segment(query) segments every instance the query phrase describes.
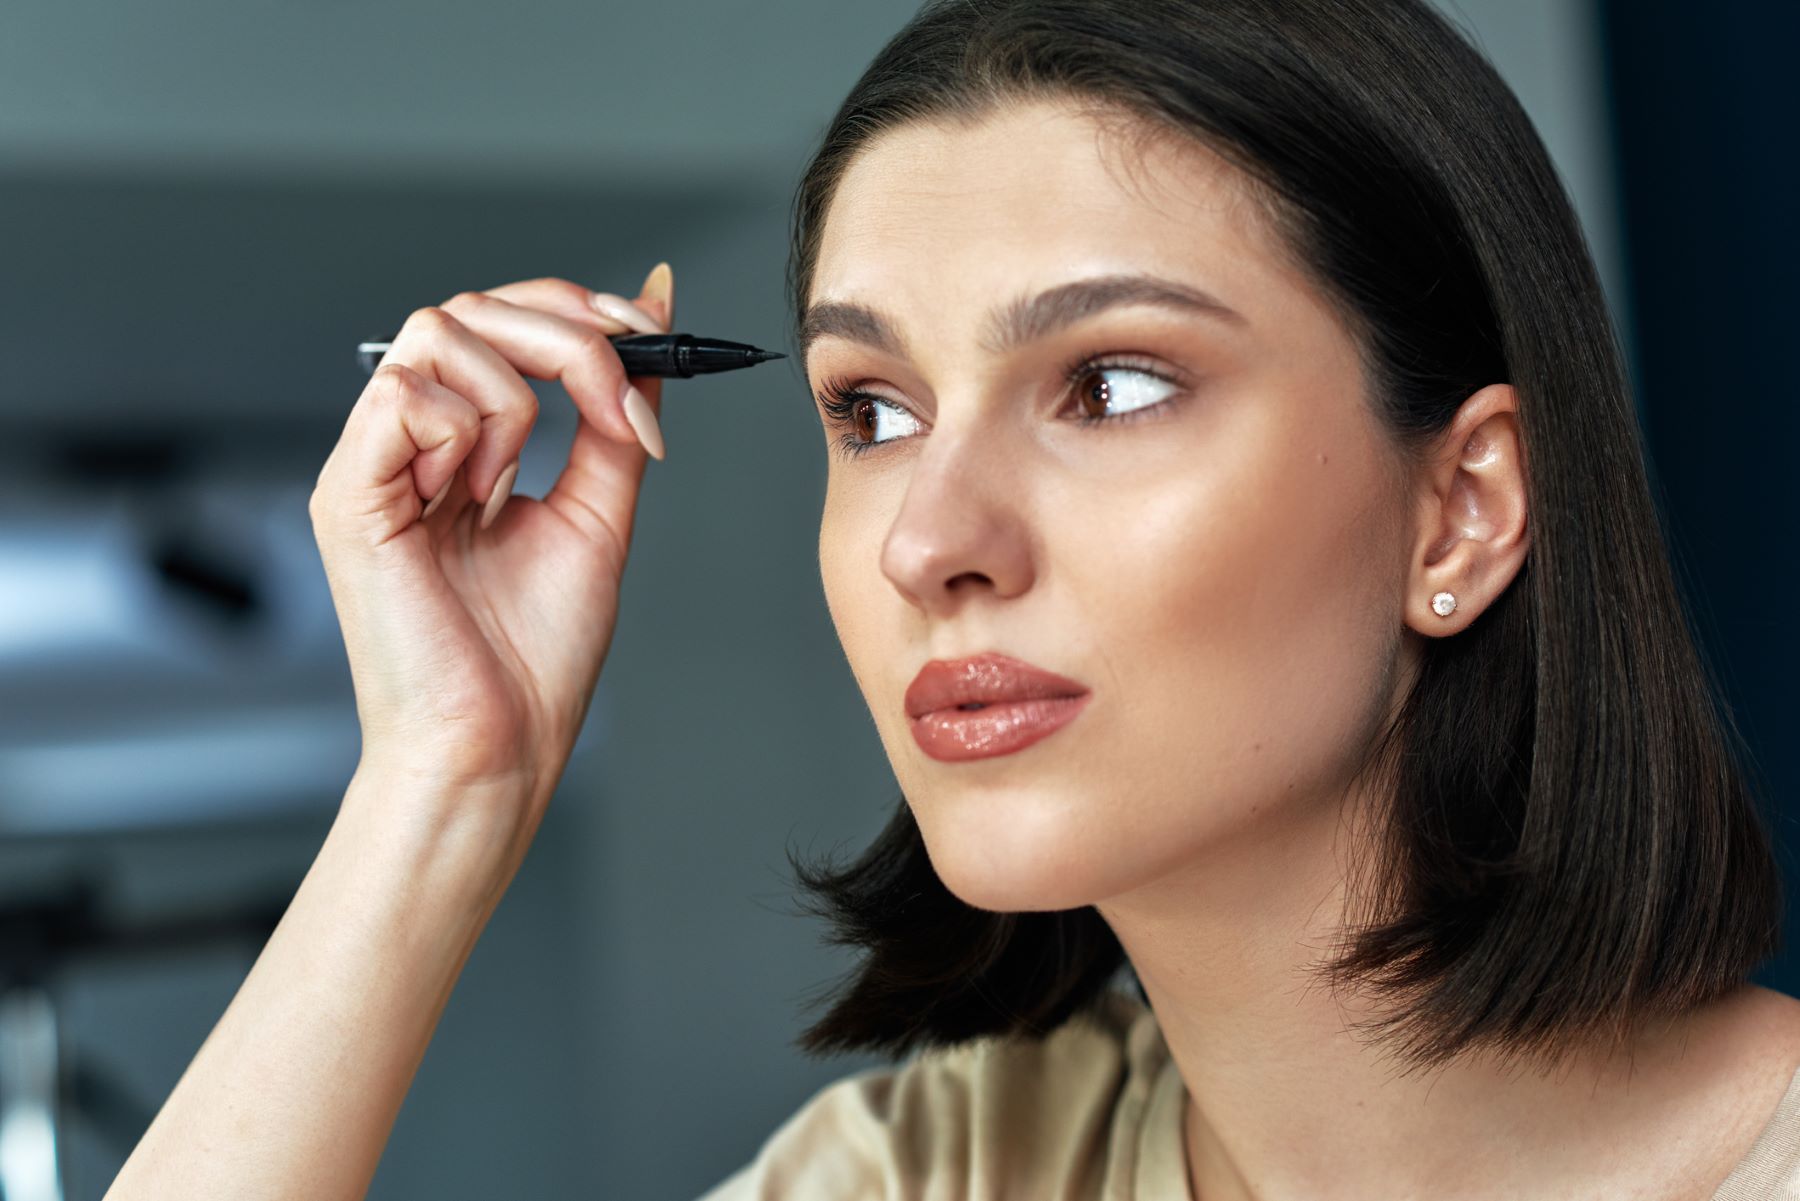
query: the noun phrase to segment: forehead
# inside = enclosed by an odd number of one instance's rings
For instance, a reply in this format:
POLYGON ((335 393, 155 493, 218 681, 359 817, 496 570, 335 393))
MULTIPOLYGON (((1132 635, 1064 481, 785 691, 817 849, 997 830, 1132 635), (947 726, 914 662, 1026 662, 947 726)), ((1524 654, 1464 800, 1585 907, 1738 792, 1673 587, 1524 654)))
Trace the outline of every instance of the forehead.
POLYGON ((1148 130, 1115 115, 1092 115, 1070 104, 1035 102, 1004 105, 974 123, 914 122, 885 132, 852 158, 828 209, 808 299, 855 299, 891 310, 929 304, 962 285, 986 297, 1098 272, 1140 270, 1185 274, 1219 292, 1247 289, 1277 265, 1274 246, 1241 172, 1197 140, 1148 130))

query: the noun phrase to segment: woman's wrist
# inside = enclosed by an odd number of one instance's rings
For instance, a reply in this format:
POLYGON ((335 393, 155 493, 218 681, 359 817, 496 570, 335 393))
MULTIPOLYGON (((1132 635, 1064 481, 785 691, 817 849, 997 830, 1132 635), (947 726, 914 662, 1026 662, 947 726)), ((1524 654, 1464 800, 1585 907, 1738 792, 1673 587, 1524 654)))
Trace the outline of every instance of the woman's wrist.
POLYGON ((347 788, 334 826, 355 827, 345 832, 372 851, 400 855, 408 877, 476 903, 494 905, 517 870, 542 812, 530 782, 504 780, 462 781, 412 766, 364 759, 359 764, 347 788))

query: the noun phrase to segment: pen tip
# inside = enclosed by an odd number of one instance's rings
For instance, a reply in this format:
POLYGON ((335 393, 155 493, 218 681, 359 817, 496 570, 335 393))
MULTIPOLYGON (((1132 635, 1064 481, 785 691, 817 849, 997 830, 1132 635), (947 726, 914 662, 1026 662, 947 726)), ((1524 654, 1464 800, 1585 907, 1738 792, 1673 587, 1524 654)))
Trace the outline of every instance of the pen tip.
POLYGON ((751 358, 757 362, 779 359, 787 357, 784 353, 763 350, 759 350, 752 353, 751 358))

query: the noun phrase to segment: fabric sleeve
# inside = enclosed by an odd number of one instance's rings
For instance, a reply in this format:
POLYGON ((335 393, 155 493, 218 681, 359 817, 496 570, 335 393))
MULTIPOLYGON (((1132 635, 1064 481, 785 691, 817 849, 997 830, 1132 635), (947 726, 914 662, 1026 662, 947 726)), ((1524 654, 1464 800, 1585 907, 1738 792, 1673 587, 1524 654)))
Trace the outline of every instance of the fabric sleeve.
POLYGON ((752 1160, 698 1199, 704 1201, 883 1201, 908 1194, 895 1191, 899 1163, 890 1145, 893 1129, 885 1107, 901 1068, 877 1068, 842 1078, 817 1091, 767 1139, 752 1160))

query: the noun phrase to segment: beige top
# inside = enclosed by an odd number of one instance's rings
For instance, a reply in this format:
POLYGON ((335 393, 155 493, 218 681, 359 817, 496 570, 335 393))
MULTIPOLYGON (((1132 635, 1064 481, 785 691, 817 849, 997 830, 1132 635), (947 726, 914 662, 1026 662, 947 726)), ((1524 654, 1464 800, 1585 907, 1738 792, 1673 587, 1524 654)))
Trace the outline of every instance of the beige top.
MULTIPOLYGON (((1038 1043, 994 1037, 925 1052, 895 1066, 871 1068, 844 1077, 817 1091, 767 1139, 753 1160, 702 1197, 700 1201, 1155 1201, 1190 1201, 1182 1125, 1184 1088, 1151 1010, 1135 996, 1110 988, 1097 1014, 1077 1016, 1038 1043)), ((1711 1201, 1800 1201, 1800 1070, 1755 1143, 1715 1193, 1711 1201)))

